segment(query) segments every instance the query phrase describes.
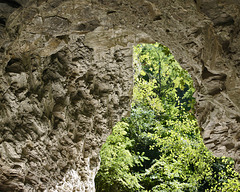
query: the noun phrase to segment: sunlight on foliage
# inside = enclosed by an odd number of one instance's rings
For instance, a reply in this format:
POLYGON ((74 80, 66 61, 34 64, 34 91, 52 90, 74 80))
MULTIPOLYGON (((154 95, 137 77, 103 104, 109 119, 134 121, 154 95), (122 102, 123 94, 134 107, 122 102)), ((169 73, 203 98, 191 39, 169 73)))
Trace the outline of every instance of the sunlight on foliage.
POLYGON ((210 151, 204 146, 203 141, 200 135, 200 130, 194 115, 194 105, 195 101, 192 95, 194 94, 193 82, 190 75, 184 70, 180 66, 174 59, 168 48, 158 43, 154 44, 141 44, 134 47, 133 65, 135 70, 132 107, 131 116, 124 119, 113 128, 113 133, 108 138, 101 151, 101 166, 96 178, 97 191, 102 192, 102 191, 109 192, 113 191, 132 192, 136 191, 143 192, 177 192, 220 191, 225 192, 239 191, 240 187, 240 179, 239 174, 234 171, 234 160, 224 157, 220 158, 214 157, 210 151))
POLYGON ((119 122, 114 128, 112 133, 107 139, 106 143, 104 144, 100 153, 101 159, 101 168, 96 179, 96 183, 101 182, 101 186, 97 186, 97 191, 111 191, 115 190, 124 191, 125 189, 129 189, 133 190, 142 187, 138 183, 138 179, 133 175, 131 174, 130 169, 133 165, 138 163, 138 160, 134 159, 133 156, 127 148, 132 146, 132 141, 125 135, 127 134, 126 130, 129 125, 123 122, 119 122))

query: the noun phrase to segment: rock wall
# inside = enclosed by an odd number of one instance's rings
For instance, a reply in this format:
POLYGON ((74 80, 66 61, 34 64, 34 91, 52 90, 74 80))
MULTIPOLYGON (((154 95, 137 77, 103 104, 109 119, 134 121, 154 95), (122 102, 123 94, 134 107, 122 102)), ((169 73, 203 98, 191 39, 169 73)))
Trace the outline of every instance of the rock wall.
POLYGON ((114 124, 129 113, 132 90, 132 45, 139 43, 148 43, 159 42, 169 47, 181 65, 189 71, 194 80, 196 91, 195 96, 197 101, 196 114, 202 129, 202 134, 205 144, 217 156, 228 156, 236 159, 236 169, 240 172, 240 131, 239 127, 240 119, 240 88, 240 0, 232 0, 107 0, 0 0, 0 7, 0 152, 0 191, 83 191, 90 192, 94 191, 94 178, 99 166, 99 151, 114 124))

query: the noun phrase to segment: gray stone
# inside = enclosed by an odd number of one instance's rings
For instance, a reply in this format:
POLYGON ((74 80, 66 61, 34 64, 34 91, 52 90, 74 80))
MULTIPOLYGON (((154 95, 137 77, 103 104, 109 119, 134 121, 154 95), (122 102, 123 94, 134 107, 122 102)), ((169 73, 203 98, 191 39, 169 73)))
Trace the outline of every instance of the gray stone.
POLYGON ((94 191, 94 178, 100 163, 99 152, 102 145, 111 131, 112 126, 124 116, 129 115, 133 81, 132 56, 132 46, 141 43, 151 43, 158 42, 168 46, 178 61, 192 76, 196 90, 196 114, 205 144, 217 156, 229 156, 236 160, 236 170, 240 172, 240 131, 239 127, 240 119, 240 58, 240 0, 219 1, 215 0, 180 1, 170 0, 64 0, 8 0, 0 2, 0 152, 0 191, 94 191))

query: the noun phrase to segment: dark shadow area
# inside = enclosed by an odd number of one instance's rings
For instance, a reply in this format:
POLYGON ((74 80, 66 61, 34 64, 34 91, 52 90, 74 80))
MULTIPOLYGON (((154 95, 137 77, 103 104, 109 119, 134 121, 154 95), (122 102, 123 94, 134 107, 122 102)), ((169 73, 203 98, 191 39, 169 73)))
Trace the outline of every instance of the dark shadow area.
POLYGON ((17 8, 22 7, 20 6, 22 5, 17 2, 13 0, 0 0, 0 3, 4 3, 8 5, 13 8, 17 8))

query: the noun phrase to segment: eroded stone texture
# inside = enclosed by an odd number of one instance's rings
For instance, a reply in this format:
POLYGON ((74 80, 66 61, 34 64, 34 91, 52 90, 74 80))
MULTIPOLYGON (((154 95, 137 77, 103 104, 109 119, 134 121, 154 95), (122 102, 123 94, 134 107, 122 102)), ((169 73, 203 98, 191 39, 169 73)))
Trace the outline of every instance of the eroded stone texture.
POLYGON ((206 146, 218 156, 230 156, 236 160, 236 169, 240 171, 240 132, 239 128, 240 116, 240 102, 239 98, 240 90, 240 65, 240 2, 236 0, 187 0, 183 1, 169 0, 63 0, 1 0, 0 5, 0 147, 0 191, 94 191, 94 178, 99 166, 99 151, 114 124, 129 113, 132 90, 132 45, 139 43, 148 43, 159 42, 169 47, 181 65, 189 71, 193 77, 196 89, 196 115, 202 128, 202 134, 206 146))

